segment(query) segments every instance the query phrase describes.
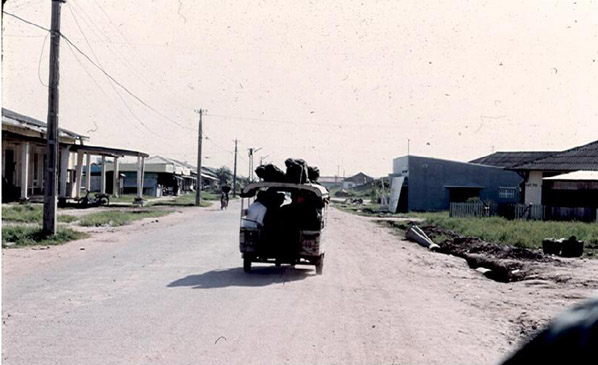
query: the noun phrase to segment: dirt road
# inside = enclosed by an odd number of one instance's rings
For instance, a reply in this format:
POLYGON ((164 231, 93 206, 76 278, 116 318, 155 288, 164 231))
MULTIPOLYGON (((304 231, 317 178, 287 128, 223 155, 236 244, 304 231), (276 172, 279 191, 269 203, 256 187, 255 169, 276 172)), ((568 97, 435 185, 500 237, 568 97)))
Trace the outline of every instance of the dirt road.
POLYGON ((506 284, 490 281, 468 267, 462 259, 429 252, 392 234, 390 230, 366 219, 334 210, 330 210, 324 275, 316 276, 312 267, 283 268, 255 265, 251 274, 244 274, 238 247, 238 203, 233 202, 228 211, 189 208, 169 216, 99 233, 92 238, 45 250, 3 250, 3 319, 2 356, 4 364, 196 364, 201 363, 288 364, 447 364, 496 363, 516 345, 524 332, 563 309, 567 305, 590 295, 594 287, 577 283, 566 289, 546 279, 506 284))

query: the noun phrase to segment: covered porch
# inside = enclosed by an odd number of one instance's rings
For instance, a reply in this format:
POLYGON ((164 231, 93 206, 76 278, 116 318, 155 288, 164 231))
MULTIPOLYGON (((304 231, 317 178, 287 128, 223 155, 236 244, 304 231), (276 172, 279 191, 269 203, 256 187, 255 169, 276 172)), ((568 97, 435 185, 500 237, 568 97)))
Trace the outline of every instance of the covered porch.
POLYGON ((107 190, 111 191, 112 195, 118 197, 121 193, 123 187, 119 169, 119 159, 125 157, 135 157, 137 160, 136 164, 137 178, 135 203, 139 204, 143 203, 143 179, 145 167, 145 160, 148 156, 148 154, 138 151, 99 146, 81 145, 74 145, 69 150, 62 153, 61 168, 60 190, 59 195, 61 199, 65 200, 70 198, 75 199, 81 198, 82 194, 86 194, 92 192, 92 176, 93 166, 95 165, 100 168, 99 185, 99 194, 107 194, 107 190), (76 158, 73 178, 69 180, 68 167, 69 154, 74 154, 76 158), (110 171, 111 178, 108 180, 108 171, 110 171), (68 173, 61 173, 66 170, 68 173), (96 162, 91 162, 95 159, 96 162))

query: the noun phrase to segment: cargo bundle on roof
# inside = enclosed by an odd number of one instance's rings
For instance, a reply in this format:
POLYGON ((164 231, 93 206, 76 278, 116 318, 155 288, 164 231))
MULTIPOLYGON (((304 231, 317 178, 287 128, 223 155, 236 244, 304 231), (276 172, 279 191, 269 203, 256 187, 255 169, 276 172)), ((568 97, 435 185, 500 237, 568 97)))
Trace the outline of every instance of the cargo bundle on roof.
POLYGON ((310 183, 316 183, 320 175, 318 167, 308 165, 305 160, 289 158, 285 160, 286 172, 284 172, 279 168, 273 164, 261 165, 257 167, 255 171, 257 176, 265 182, 275 182, 301 184, 310 183))

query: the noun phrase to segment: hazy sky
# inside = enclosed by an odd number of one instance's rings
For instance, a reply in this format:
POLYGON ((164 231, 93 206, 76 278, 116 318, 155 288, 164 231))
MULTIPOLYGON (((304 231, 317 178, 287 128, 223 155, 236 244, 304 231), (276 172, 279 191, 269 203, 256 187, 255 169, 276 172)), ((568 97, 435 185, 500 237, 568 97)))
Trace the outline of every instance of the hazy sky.
MULTIPOLYGON (((501 150, 561 150, 598 139, 598 5, 583 1, 302 1, 80 0, 67 0, 62 9, 62 32, 92 60, 156 111, 144 106, 108 78, 79 53, 61 41, 60 126, 91 137, 90 144, 128 148, 195 162, 197 145, 197 107, 209 110, 203 121, 208 139, 204 143, 205 166, 233 165, 234 138, 239 138, 239 172, 247 175, 247 147, 263 148, 255 157, 256 167, 261 157, 282 167, 285 157, 300 157, 319 167, 324 175, 364 173, 379 176, 392 171, 392 159, 406 154, 408 138, 412 154, 465 161, 501 150)), ((5 15, 3 21, 3 107, 46 121, 49 40, 44 31, 5 15)), ((51 0, 8 0, 4 10, 49 28, 51 0)))

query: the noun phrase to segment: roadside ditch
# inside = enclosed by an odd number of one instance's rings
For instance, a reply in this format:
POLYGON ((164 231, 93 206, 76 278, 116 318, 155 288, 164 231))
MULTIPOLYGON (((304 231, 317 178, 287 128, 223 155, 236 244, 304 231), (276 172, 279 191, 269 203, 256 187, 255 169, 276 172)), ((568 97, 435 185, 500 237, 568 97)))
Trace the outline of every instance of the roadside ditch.
MULTIPOLYGON (((520 281, 536 275, 535 267, 537 263, 550 263, 554 265, 564 265, 565 263, 550 256, 543 254, 541 250, 534 250, 507 245, 488 242, 476 237, 466 237, 458 234, 452 230, 431 225, 422 224, 418 227, 439 246, 435 251, 445 254, 460 257, 465 259, 470 268, 478 271, 491 280, 504 283, 520 281)), ((383 225, 405 232, 413 222, 381 221, 383 225)))

